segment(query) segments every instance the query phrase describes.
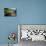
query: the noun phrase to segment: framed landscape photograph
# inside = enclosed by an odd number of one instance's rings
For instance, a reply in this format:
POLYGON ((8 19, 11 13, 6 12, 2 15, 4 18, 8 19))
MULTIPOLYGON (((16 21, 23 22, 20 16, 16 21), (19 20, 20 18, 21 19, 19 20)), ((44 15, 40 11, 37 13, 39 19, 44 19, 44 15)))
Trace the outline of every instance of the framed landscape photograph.
POLYGON ((4 8, 4 16, 16 16, 17 12, 16 14, 16 8, 4 8))

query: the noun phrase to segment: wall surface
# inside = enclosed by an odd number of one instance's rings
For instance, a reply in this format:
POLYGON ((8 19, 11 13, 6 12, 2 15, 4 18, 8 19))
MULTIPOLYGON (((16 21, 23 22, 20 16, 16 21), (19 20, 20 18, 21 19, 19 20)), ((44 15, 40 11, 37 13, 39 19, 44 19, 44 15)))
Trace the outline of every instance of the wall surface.
MULTIPOLYGON (((16 32, 17 33, 18 32, 17 28, 17 24, 46 24, 46 0, 0 0, 0 44, 7 44, 8 42, 7 35, 8 37, 9 32, 16 32), (15 17, 4 17, 4 8, 8 8, 6 7, 11 8, 17 8, 17 16, 15 17)), ((16 41, 17 43, 17 40, 16 41)))

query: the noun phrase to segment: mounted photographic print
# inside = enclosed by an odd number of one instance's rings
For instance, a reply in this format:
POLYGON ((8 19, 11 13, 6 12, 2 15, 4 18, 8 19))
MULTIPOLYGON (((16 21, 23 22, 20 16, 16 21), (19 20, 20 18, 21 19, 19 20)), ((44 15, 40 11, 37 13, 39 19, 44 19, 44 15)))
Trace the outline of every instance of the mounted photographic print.
POLYGON ((16 16, 16 8, 4 8, 4 16, 16 16))

